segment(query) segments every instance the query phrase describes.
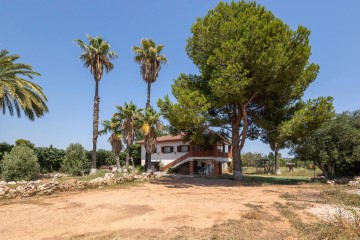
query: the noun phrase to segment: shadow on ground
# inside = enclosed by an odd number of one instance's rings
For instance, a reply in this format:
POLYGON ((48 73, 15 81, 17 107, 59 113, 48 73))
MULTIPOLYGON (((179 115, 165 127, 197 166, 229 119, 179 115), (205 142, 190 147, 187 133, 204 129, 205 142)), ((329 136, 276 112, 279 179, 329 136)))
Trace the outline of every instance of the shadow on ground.
POLYGON ((202 176, 170 175, 158 180, 151 182, 153 184, 157 184, 164 185, 169 188, 181 188, 204 187, 220 187, 249 186, 254 187, 258 186, 273 185, 297 185, 307 183, 307 178, 303 177, 289 177, 267 176, 254 176, 244 175, 242 181, 234 181, 230 175, 225 175, 216 177, 202 176))

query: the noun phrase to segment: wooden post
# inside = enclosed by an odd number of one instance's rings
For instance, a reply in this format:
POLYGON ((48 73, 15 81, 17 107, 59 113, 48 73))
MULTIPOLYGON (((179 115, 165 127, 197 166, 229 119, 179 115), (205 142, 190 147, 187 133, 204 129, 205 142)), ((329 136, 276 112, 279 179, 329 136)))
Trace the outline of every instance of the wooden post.
POLYGON ((214 160, 213 163, 214 167, 213 171, 214 171, 213 175, 216 176, 218 176, 219 171, 218 168, 218 162, 214 160))
POLYGON ((190 163, 189 171, 189 175, 194 175, 194 161, 192 160, 190 160, 189 165, 190 163))

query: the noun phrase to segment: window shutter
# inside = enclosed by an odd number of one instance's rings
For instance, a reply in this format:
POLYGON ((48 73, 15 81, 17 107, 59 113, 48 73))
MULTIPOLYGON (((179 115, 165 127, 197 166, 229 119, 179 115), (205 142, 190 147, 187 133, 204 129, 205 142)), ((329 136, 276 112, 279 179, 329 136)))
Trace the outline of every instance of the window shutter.
POLYGON ((177 146, 177 152, 181 152, 181 146, 177 146))
POLYGON ((164 153, 164 147, 161 147, 161 153, 164 153))
POLYGON ((170 152, 174 152, 174 147, 172 145, 170 148, 170 152))

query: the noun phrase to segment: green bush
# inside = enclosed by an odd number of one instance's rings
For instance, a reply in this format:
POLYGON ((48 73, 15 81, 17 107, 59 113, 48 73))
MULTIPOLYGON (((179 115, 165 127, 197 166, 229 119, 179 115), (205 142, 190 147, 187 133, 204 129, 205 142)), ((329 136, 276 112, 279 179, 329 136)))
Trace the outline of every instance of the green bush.
POLYGON ((62 167, 62 171, 73 175, 79 175, 84 171, 85 171, 90 167, 90 163, 87 159, 86 157, 86 153, 84 148, 81 144, 77 143, 73 144, 70 144, 68 148, 66 149, 65 154, 63 161, 62 167))
MULTIPOLYGON (((106 165, 106 166, 115 165, 115 157, 113 152, 108 150, 100 149, 97 151, 96 163, 97 167, 100 167, 106 165)), ((86 156, 89 162, 93 161, 92 160, 92 151, 86 151, 86 156)))
POLYGON ((40 166, 41 172, 46 173, 57 171, 60 171, 62 162, 65 155, 65 151, 60 149, 54 148, 51 146, 49 147, 39 147, 35 149, 35 152, 38 158, 40 166))
POLYGON ((0 174, 2 171, 2 160, 5 154, 5 153, 9 153, 13 147, 13 145, 11 145, 5 142, 1 142, 3 143, 0 143, 0 174))
POLYGON ((33 179, 39 172, 40 168, 37 157, 34 152, 30 147, 23 145, 19 145, 21 146, 16 146, 12 149, 10 153, 5 154, 2 164, 2 176, 5 181, 10 181, 29 180, 33 179))

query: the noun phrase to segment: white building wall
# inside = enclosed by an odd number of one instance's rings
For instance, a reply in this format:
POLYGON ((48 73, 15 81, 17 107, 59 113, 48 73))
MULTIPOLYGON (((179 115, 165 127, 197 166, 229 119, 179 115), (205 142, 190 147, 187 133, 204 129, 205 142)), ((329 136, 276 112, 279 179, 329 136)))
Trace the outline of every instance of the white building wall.
MULTIPOLYGON (((166 165, 170 163, 180 157, 188 153, 186 152, 177 152, 177 147, 183 145, 189 145, 188 143, 184 143, 180 140, 178 141, 161 142, 157 143, 157 153, 153 153, 151 156, 151 161, 154 162, 159 162, 163 164, 164 165, 166 165), (165 146, 172 146, 173 148, 173 152, 169 153, 163 153, 161 152, 161 148, 165 146)), ((145 155, 146 151, 144 146, 142 143, 141 148, 141 164, 144 165, 145 163, 145 155)))

